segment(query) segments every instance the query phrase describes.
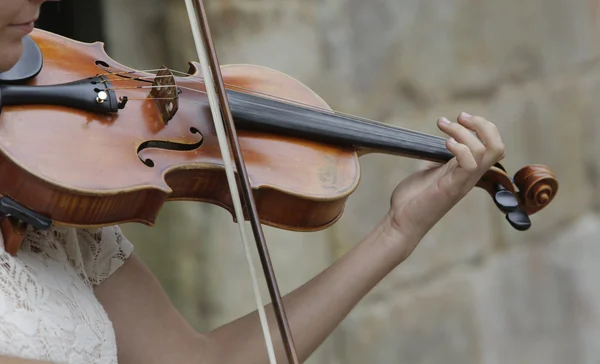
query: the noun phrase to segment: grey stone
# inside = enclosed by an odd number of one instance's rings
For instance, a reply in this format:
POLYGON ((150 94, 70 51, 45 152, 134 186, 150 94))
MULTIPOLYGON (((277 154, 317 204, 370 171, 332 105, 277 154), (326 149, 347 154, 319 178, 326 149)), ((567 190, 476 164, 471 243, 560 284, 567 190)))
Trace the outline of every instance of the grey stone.
POLYGON ((478 1, 466 0, 450 2, 440 0, 436 1, 419 2, 416 12, 412 1, 403 8, 414 15, 410 27, 406 28, 404 33, 399 34, 397 48, 400 55, 396 63, 403 71, 398 72, 397 79, 407 89, 424 100, 432 103, 449 98, 480 98, 492 95, 500 84, 538 78, 580 64, 597 56, 598 50, 594 17, 589 16, 589 3, 584 1, 571 2, 530 0, 526 1, 478 1))
POLYGON ((160 67, 163 63, 168 64, 169 57, 164 50, 164 38, 161 34, 164 30, 164 24, 162 18, 161 0, 147 0, 143 8, 135 1, 107 0, 104 4, 105 34, 107 41, 106 48, 111 57, 120 63, 132 68, 140 70, 155 69, 160 67), (131 21, 131 16, 135 16, 136 22, 131 21))
POLYGON ((582 91, 580 95, 585 98, 586 103, 586 107, 582 109, 578 119, 583 125, 582 135, 580 140, 583 155, 580 163, 584 166, 588 180, 593 189, 593 204, 596 209, 600 208, 600 124, 600 104, 598 100, 600 97, 600 72, 595 68, 588 72, 582 81, 582 91))
POLYGON ((391 292, 377 301, 363 301, 344 322, 338 333, 337 347, 344 363, 396 363, 401 362, 420 363, 473 363, 490 364, 511 363, 546 364, 579 363, 586 364, 596 363, 600 353, 600 292, 597 287, 598 266, 600 225, 600 216, 586 216, 567 228, 560 234, 548 236, 521 246, 515 246, 503 253, 475 264, 457 266, 409 288, 391 292))
POLYGON ((473 293, 467 276, 459 273, 450 275, 435 282, 415 289, 404 291, 390 299, 371 305, 365 305, 356 309, 342 325, 343 330, 338 347, 342 362, 349 364, 375 363, 388 364, 394 363, 433 364, 443 363, 452 364, 479 363, 481 356, 479 340, 479 326, 476 318, 473 314, 474 308, 473 293))
POLYGON ((558 234, 512 250, 506 254, 494 257, 486 267, 473 276, 478 291, 479 309, 477 313, 481 319, 483 350, 486 354, 485 364, 516 363, 548 363, 552 364, 573 363, 596 363, 600 354, 600 322, 599 318, 600 296, 596 278, 600 273, 597 262, 600 251, 598 240, 600 233, 600 220, 598 216, 587 216, 558 234))

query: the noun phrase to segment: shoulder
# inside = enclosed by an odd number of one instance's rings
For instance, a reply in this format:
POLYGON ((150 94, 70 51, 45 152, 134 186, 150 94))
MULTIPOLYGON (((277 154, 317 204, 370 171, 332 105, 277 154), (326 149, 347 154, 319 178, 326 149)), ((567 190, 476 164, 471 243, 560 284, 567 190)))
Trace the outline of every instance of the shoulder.
POLYGON ((45 231, 32 230, 27 235, 26 240, 31 250, 58 259, 62 258, 67 260, 69 264, 89 286, 94 286, 99 284, 121 267, 132 254, 134 249, 132 244, 124 235, 118 225, 109 227, 93 228, 54 227, 45 231))

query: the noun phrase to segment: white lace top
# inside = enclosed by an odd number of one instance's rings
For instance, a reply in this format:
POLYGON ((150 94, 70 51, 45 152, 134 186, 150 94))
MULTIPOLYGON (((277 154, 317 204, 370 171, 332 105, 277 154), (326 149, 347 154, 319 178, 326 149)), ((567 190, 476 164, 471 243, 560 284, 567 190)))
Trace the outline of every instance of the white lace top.
POLYGON ((105 311, 94 295, 93 288, 117 270, 132 253, 134 247, 123 235, 118 227, 98 229, 77 229, 60 227, 45 231, 30 230, 17 256, 13 257, 6 253, 0 236, 0 355, 13 356, 62 363, 108 364, 117 362, 116 342, 112 325, 105 311))

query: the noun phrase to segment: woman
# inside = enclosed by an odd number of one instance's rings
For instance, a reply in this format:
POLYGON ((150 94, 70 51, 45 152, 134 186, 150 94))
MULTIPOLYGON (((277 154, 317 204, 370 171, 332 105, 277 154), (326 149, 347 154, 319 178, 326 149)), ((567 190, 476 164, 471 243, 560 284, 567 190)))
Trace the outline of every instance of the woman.
MULTIPOLYGON (((55 228, 48 232, 30 230, 18 256, 12 257, 0 248, 0 355, 4 355, 4 362, 17 363, 45 362, 54 363, 140 363, 238 363, 251 364, 268 362, 257 314, 253 313, 209 332, 196 332, 173 307, 155 277, 133 253, 133 246, 116 226, 100 229, 55 228)), ((504 146, 495 126, 482 118, 462 113, 454 123, 442 118, 438 120, 438 127, 449 136, 447 147, 457 157, 444 165, 417 172, 399 184, 393 192, 389 211, 365 238, 331 267, 284 298, 299 357, 304 360, 316 349, 356 304, 385 276, 409 256, 426 233, 459 201, 471 190, 484 172, 504 156, 504 146)), ((44 0, 0 0, 0 72, 10 69, 21 56, 21 37, 30 32, 44 0)), ((270 319, 278 357, 285 362, 277 328, 270 319)))

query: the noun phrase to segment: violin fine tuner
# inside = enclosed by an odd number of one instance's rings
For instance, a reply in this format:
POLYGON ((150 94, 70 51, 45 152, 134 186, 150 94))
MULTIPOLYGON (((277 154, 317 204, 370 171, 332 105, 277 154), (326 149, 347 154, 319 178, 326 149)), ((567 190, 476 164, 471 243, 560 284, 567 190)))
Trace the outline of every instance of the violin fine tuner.
POLYGON ((99 91, 96 99, 97 103, 101 104, 105 102, 108 98, 108 94, 104 91, 99 91))

